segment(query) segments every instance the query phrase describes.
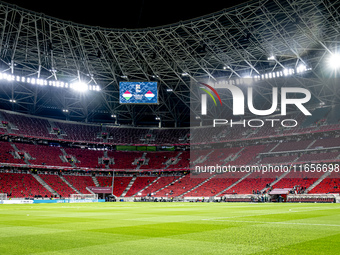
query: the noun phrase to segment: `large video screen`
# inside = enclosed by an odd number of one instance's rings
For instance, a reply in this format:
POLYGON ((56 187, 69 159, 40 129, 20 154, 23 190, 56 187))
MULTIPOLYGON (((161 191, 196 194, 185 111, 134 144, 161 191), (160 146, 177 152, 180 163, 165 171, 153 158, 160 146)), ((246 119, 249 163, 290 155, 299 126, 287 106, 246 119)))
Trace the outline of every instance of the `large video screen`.
POLYGON ((120 82, 119 86, 120 96, 120 103, 123 104, 157 104, 158 102, 158 95, 157 82, 120 82))

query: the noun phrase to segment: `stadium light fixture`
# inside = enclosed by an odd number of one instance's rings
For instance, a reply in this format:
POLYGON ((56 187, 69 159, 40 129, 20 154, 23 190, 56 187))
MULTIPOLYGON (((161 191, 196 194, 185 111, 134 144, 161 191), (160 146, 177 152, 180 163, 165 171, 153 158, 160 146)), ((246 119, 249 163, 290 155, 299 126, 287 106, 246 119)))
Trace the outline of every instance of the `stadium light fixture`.
POLYGON ((296 69, 297 74, 298 73, 302 73, 306 71, 307 69, 307 68, 304 64, 300 64, 296 69))
POLYGON ((91 85, 87 84, 84 82, 77 82, 70 84, 69 83, 57 80, 50 80, 32 77, 28 77, 16 75, 9 74, 5 72, 0 72, 0 80, 4 80, 10 82, 14 81, 17 82, 29 84, 37 86, 47 86, 63 88, 71 88, 77 91, 79 91, 84 92, 88 90, 95 91, 101 91, 101 89, 99 85, 91 85))
POLYGON ((332 69, 339 69, 340 67, 340 54, 338 53, 334 53, 336 54, 333 54, 329 57, 328 62, 329 67, 332 69))
POLYGON ((79 92, 85 92, 89 90, 89 86, 85 83, 81 81, 79 81, 72 83, 71 86, 72 89, 79 92))

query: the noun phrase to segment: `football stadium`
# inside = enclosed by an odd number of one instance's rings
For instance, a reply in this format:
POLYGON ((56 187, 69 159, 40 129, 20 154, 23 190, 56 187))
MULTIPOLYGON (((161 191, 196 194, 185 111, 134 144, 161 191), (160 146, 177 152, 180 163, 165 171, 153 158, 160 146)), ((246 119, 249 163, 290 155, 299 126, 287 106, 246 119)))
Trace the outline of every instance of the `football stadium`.
MULTIPOLYGON (((0 1, 0 254, 292 254, 339 254, 340 244, 340 0, 277 0, 269 1, 251 0, 206 10, 184 20, 172 14, 173 21, 167 23, 120 27, 113 22, 107 26, 73 20, 49 12, 48 5, 45 13, 35 5, 0 1)), ((143 11, 131 5, 131 16, 142 17, 143 11)), ((165 10, 158 10, 158 15, 164 15, 165 10)), ((181 12, 191 12, 189 7, 181 12)))

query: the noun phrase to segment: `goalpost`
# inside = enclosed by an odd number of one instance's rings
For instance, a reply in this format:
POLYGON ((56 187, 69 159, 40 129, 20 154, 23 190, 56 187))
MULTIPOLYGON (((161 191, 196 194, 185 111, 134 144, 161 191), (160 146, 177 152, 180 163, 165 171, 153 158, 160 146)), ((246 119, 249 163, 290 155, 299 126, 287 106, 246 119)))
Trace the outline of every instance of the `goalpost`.
POLYGON ((98 194, 71 194, 70 196, 69 203, 83 203, 94 202, 98 202, 98 194))
POLYGON ((7 194, 5 193, 0 193, 0 204, 3 204, 5 199, 6 201, 7 199, 7 194))

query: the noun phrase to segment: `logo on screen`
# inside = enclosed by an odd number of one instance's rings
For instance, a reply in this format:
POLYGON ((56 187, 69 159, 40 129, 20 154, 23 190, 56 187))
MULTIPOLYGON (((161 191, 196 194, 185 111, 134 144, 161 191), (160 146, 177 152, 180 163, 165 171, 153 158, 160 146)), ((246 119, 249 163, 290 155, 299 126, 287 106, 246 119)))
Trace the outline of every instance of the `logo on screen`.
POLYGON ((145 97, 149 100, 151 100, 155 95, 149 90, 145 95, 145 97))
POLYGON ((124 99, 128 101, 132 96, 132 94, 128 91, 126 91, 123 95, 124 99))

